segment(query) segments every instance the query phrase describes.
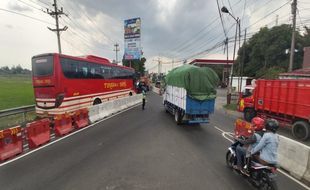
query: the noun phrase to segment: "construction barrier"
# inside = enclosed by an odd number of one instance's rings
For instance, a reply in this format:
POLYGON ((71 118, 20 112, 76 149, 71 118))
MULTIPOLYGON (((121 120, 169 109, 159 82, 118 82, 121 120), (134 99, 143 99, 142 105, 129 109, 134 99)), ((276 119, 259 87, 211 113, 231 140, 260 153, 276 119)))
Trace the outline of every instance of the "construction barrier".
POLYGON ((91 123, 93 123, 99 120, 111 115, 111 114, 116 113, 134 105, 138 104, 138 103, 142 102, 142 95, 140 94, 132 96, 126 97, 125 97, 113 100, 107 102, 103 102, 102 104, 95 105, 90 108, 89 111, 89 119, 91 123))
POLYGON ((127 107, 131 107, 131 106, 135 105, 135 98, 136 97, 130 96, 128 97, 127 97, 125 102, 127 107))
POLYGON ((120 109, 123 110, 129 107, 127 106, 126 101, 127 103, 127 97, 123 98, 119 100, 120 105, 120 109))
POLYGON ((28 141, 28 145, 30 149, 35 148, 50 141, 50 120, 46 118, 47 119, 44 119, 32 122, 27 124, 26 127, 26 137, 28 141))
POLYGON ((54 118, 54 125, 55 135, 59 137, 59 136, 63 136, 71 132, 74 128, 72 124, 72 119, 70 115, 66 114, 62 114, 60 115, 56 115, 54 118))
POLYGON ((3 161, 10 158, 15 156, 23 152, 22 137, 21 131, 21 127, 19 126, 16 127, 0 131, 0 161, 3 161))
POLYGON ((308 165, 309 160, 310 148, 307 146, 303 144, 283 136, 279 136, 278 158, 279 165, 286 170, 292 175, 298 179, 303 179, 304 177, 309 179, 309 177, 307 177, 307 171, 310 172, 310 165, 308 165))
POLYGON ((93 123, 99 120, 100 120, 99 113, 100 112, 99 109, 99 105, 95 105, 89 108, 89 119, 91 123, 93 123))
POLYGON ((74 123, 76 128, 79 129, 85 127, 89 124, 88 113, 88 109, 81 109, 83 110, 79 110, 75 113, 74 118, 74 123))

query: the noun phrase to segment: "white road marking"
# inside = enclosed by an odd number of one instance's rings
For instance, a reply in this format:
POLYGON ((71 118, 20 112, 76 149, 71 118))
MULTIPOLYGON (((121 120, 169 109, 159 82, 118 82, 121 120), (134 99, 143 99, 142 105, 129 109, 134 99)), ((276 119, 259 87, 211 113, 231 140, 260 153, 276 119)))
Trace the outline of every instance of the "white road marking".
MULTIPOLYGON (((310 190, 310 187, 309 187, 303 183, 293 177, 284 171, 278 168, 278 171, 295 182, 303 187, 308 190, 310 190)), ((234 141, 230 139, 225 135, 231 136, 232 138, 231 132, 226 132, 219 128, 220 127, 214 126, 214 128, 221 132, 223 137, 227 140, 231 142, 232 144, 234 141)))
POLYGON ((0 166, 1 167, 8 164, 20 159, 24 157, 40 150, 55 143, 65 139, 71 136, 81 132, 101 122, 111 118, 129 110, 141 105, 141 103, 138 104, 133 106, 122 111, 116 113, 108 117, 94 123, 89 125, 88 126, 73 132, 65 136, 55 140, 38 148, 21 155, 12 159, 7 161, 8 162, 1 163, 0 166))

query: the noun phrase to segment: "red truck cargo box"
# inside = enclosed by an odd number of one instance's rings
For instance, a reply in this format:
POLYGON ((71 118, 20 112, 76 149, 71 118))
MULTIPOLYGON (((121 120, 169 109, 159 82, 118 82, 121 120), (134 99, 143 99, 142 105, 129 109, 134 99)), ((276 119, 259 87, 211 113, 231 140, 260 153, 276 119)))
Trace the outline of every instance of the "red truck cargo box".
POLYGON ((282 114, 302 118, 308 120, 310 119, 310 80, 256 80, 256 87, 254 96, 255 102, 255 109, 258 110, 272 112, 275 114, 282 114))

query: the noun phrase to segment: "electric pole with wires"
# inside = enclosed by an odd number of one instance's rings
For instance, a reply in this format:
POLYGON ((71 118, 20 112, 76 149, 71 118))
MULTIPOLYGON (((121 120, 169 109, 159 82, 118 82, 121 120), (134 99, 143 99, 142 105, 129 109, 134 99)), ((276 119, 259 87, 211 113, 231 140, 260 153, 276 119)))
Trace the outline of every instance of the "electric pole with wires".
POLYGON ((293 68, 294 57, 295 49, 295 38, 296 22, 296 14, 297 4, 297 0, 293 0, 293 2, 291 6, 292 10, 293 18, 292 35, 291 45, 290 58, 289 66, 288 71, 291 72, 293 68))
POLYGON ((48 29, 54 32, 56 32, 58 41, 58 49, 60 54, 62 53, 61 49, 60 32, 61 31, 65 31, 69 28, 66 26, 63 28, 59 28, 59 19, 60 15, 65 14, 63 15, 67 15, 63 12, 63 8, 62 6, 60 10, 58 10, 57 5, 57 0, 54 0, 54 5, 53 3, 54 9, 54 11, 49 11, 51 10, 47 9, 47 14, 48 14, 55 18, 56 24, 56 29, 51 29, 49 26, 48 29))
POLYGON ((119 46, 119 44, 117 43, 114 44, 115 49, 114 50, 116 54, 115 57, 116 55, 116 57, 115 61, 117 65, 118 63, 118 51, 120 51, 119 46))

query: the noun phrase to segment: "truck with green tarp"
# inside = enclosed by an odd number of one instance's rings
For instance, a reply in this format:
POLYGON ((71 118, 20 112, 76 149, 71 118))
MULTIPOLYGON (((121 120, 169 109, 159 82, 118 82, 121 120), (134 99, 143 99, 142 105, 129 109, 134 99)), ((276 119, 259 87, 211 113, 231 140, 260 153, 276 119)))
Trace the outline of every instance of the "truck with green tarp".
POLYGON ((216 88, 219 82, 219 79, 217 75, 211 68, 205 67, 199 67, 192 65, 184 65, 174 69, 168 73, 165 80, 166 86, 165 91, 163 95, 163 103, 167 112, 169 112, 175 116, 175 120, 177 124, 186 123, 208 123, 210 114, 214 113, 214 109, 216 94, 216 88))

